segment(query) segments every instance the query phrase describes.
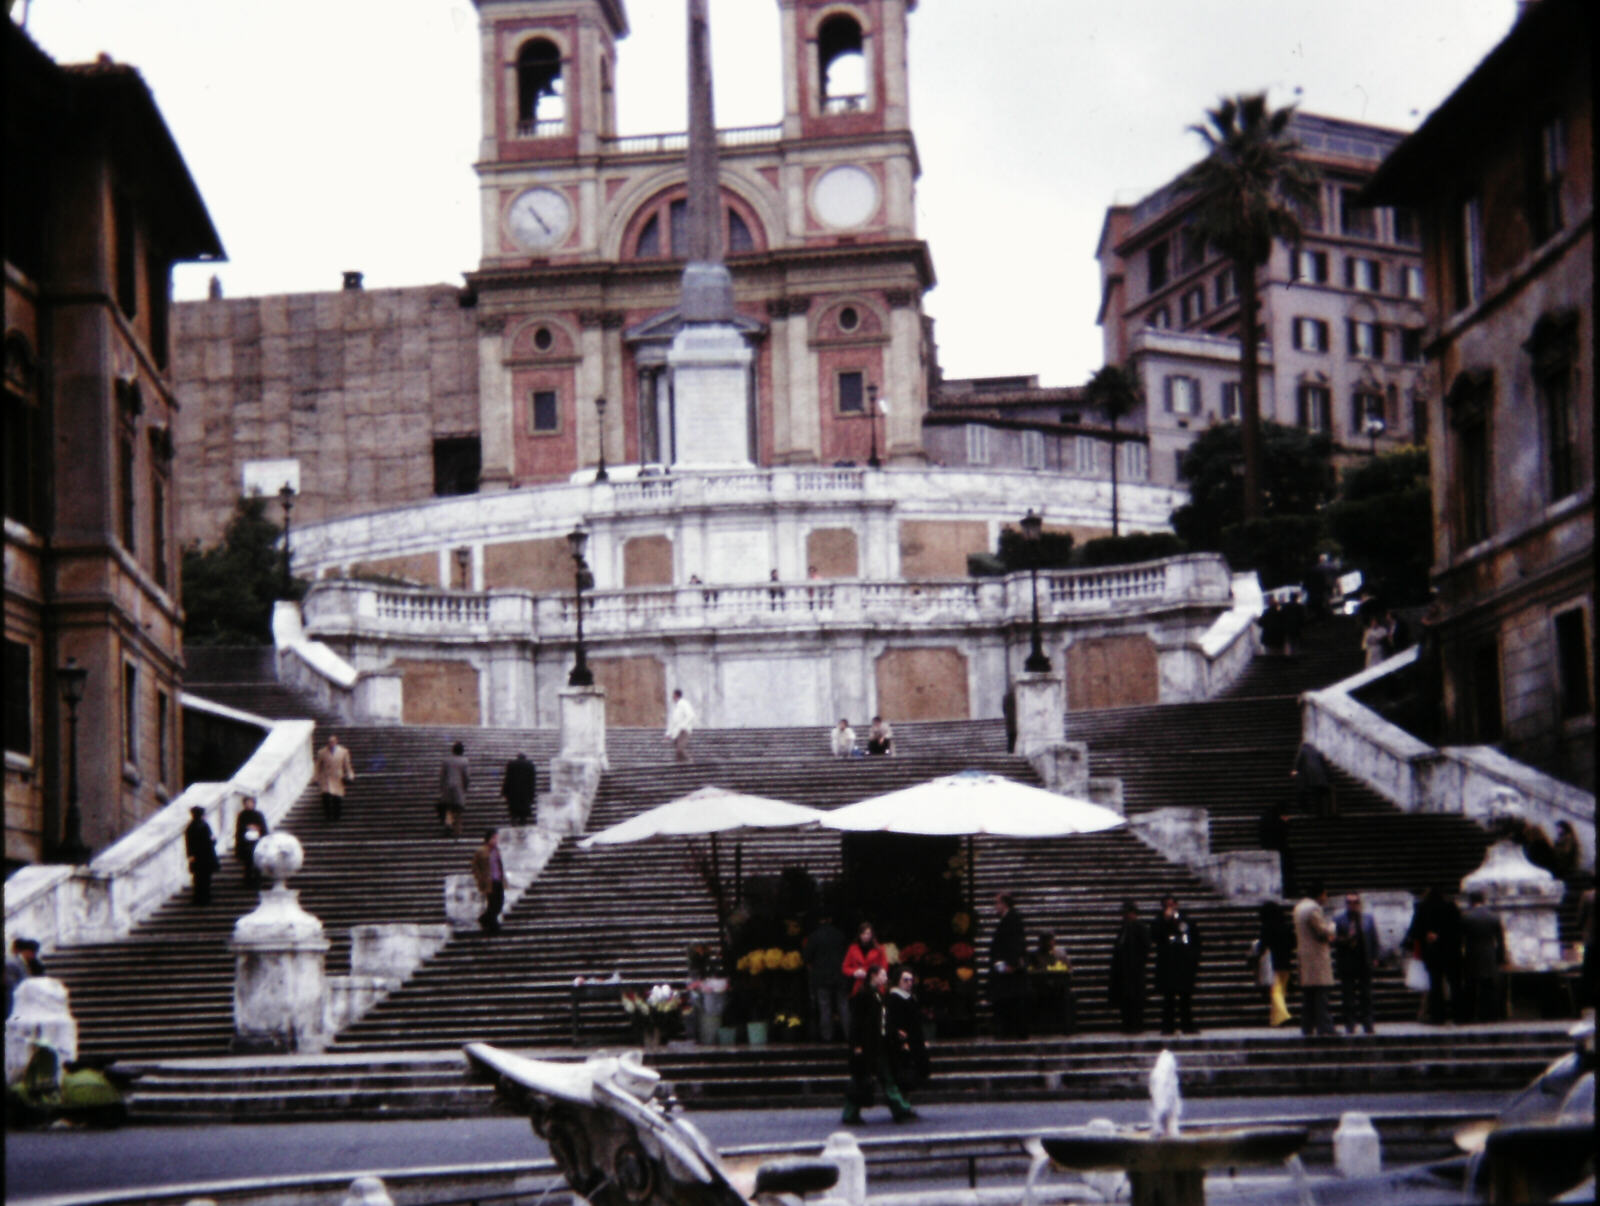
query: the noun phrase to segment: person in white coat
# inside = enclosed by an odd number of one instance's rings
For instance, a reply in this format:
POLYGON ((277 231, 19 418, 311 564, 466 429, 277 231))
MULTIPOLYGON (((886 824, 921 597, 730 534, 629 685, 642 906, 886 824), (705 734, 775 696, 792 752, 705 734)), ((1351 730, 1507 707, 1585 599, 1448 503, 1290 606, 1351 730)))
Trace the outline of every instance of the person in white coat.
POLYGON ((673 744, 675 759, 680 762, 692 761, 689 748, 690 740, 696 718, 694 710, 681 690, 673 690, 673 703, 669 714, 665 737, 668 742, 673 744))

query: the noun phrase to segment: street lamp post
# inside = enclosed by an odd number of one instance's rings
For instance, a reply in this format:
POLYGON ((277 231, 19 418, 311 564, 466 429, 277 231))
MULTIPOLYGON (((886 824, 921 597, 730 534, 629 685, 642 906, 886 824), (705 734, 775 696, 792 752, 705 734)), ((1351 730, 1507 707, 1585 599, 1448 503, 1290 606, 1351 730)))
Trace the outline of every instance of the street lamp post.
POLYGON ((289 482, 285 481, 278 492, 284 514, 284 540, 281 587, 281 598, 291 599, 291 562, 290 545, 291 515, 295 492, 289 482))
POLYGON ((583 595, 585 590, 593 587, 593 578, 584 556, 588 534, 580 528, 576 528, 567 535, 575 569, 576 625, 576 643, 575 662, 568 679, 568 685, 574 687, 590 687, 594 684, 593 674, 587 663, 583 629, 583 595))
POLYGON ((1370 455, 1375 458, 1376 452, 1376 439, 1386 431, 1386 421, 1379 415, 1369 415, 1366 419, 1363 427, 1364 433, 1368 435, 1370 443, 1370 455))
POLYGON ((875 469, 881 468, 881 461, 879 456, 876 436, 878 412, 878 386, 870 383, 867 388, 868 396, 870 431, 870 454, 867 462, 869 467, 875 469))
POLYGON ((81 817, 78 800, 77 747, 77 708, 84 697, 88 670, 77 665, 76 659, 69 657, 65 666, 60 668, 56 672, 62 699, 68 709, 68 747, 66 801, 63 835, 57 853, 58 860, 77 864, 86 862, 90 853, 81 835, 81 817))
POLYGON ((1032 589, 1031 649, 1023 667, 1030 673, 1049 673, 1052 669, 1052 664, 1042 647, 1040 626, 1037 581, 1037 573, 1039 558, 1039 545, 1043 523, 1042 519, 1031 508, 1020 522, 1023 539, 1029 549, 1030 570, 1032 589))
POLYGON ((604 396, 596 397, 595 404, 598 421, 598 434, 599 450, 597 471, 594 479, 596 483, 609 481, 605 458, 605 414, 607 402, 604 396))

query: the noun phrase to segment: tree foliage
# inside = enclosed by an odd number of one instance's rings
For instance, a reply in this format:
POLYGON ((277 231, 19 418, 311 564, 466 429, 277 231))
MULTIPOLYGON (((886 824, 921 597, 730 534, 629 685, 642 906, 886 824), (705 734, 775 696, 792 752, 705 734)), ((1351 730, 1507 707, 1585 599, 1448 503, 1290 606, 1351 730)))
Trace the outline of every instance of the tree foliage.
POLYGON ((1375 457, 1345 473, 1339 498, 1326 510, 1327 533, 1338 543, 1347 562, 1362 569, 1368 589, 1387 606, 1409 606, 1427 601, 1432 553, 1432 509, 1427 450, 1410 448, 1375 457))
POLYGON ((1241 354, 1241 414, 1243 433, 1243 510, 1248 519, 1267 514, 1261 479, 1264 453, 1261 449, 1257 312, 1258 307, 1257 268, 1268 261, 1276 239, 1297 243, 1300 235, 1299 211, 1316 204, 1317 176, 1297 156, 1299 147, 1289 130, 1294 106, 1270 111, 1264 93, 1225 98, 1207 113, 1207 122, 1189 127, 1205 141, 1208 155, 1178 178, 1177 187, 1200 197, 1190 231, 1232 262, 1239 299, 1241 354))
POLYGON ((1108 364, 1096 371, 1085 386, 1084 399, 1090 405, 1106 414, 1112 432, 1111 463, 1112 506, 1112 537, 1120 537, 1120 526, 1117 427, 1119 420, 1140 406, 1142 395, 1137 377, 1123 366, 1108 364))
POLYGON ((997 555, 1007 573, 1036 567, 1042 569, 1058 569, 1071 567, 1074 542, 1072 533, 1041 531, 1036 544, 1030 544, 1017 529, 1008 527, 1001 530, 998 541, 997 555))
MULTIPOLYGON (((275 601, 281 596, 283 552, 279 545, 282 529, 267 516, 268 499, 260 495, 239 498, 220 545, 203 550, 196 544, 184 550, 182 562, 182 585, 185 614, 185 643, 195 645, 259 645, 271 642, 271 618, 275 601)), ((301 592, 301 583, 292 580, 290 588, 297 598, 301 592)))
MULTIPOLYGON (((1223 529, 1244 522, 1242 427, 1231 423, 1212 426, 1199 435, 1185 453, 1180 469, 1190 488, 1190 502, 1172 513, 1173 530, 1193 549, 1220 550, 1223 529)), ((1331 464, 1331 441, 1326 434, 1269 422, 1263 423, 1262 517, 1313 514, 1332 497, 1334 480, 1331 464)))

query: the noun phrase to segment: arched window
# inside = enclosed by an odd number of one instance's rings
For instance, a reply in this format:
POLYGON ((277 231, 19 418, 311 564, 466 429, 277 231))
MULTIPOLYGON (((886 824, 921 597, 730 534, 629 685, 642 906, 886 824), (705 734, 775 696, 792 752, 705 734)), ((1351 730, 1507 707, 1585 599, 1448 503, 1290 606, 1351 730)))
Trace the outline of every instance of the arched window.
POLYGON ((831 114, 858 111, 867 108, 867 79, 861 27, 852 17, 840 14, 830 17, 823 22, 818 34, 818 57, 821 79, 823 112, 831 114))
POLYGON ((564 129, 566 113, 560 50, 546 38, 535 38, 522 45, 517 57, 518 131, 525 135, 559 134, 564 129))
MULTIPOLYGON (((683 196, 666 199, 659 198, 644 206, 648 216, 643 219, 632 241, 631 258, 641 259, 662 258, 684 258, 688 249, 687 202, 683 196)), ((733 206, 724 202, 723 246, 730 253, 761 251, 761 245, 750 221, 733 206)))

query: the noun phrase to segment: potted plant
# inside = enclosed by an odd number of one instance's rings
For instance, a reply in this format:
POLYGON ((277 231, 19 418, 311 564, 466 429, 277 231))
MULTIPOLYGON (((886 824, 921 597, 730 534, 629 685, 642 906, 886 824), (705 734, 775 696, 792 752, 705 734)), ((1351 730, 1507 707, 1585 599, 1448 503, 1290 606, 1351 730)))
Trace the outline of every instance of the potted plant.
POLYGON ((659 1048, 665 1038, 674 1036, 681 1030, 685 1003, 684 996, 667 984, 659 984, 652 987, 646 996, 631 991, 623 992, 620 1003, 633 1025, 642 1045, 648 1048, 659 1048))

